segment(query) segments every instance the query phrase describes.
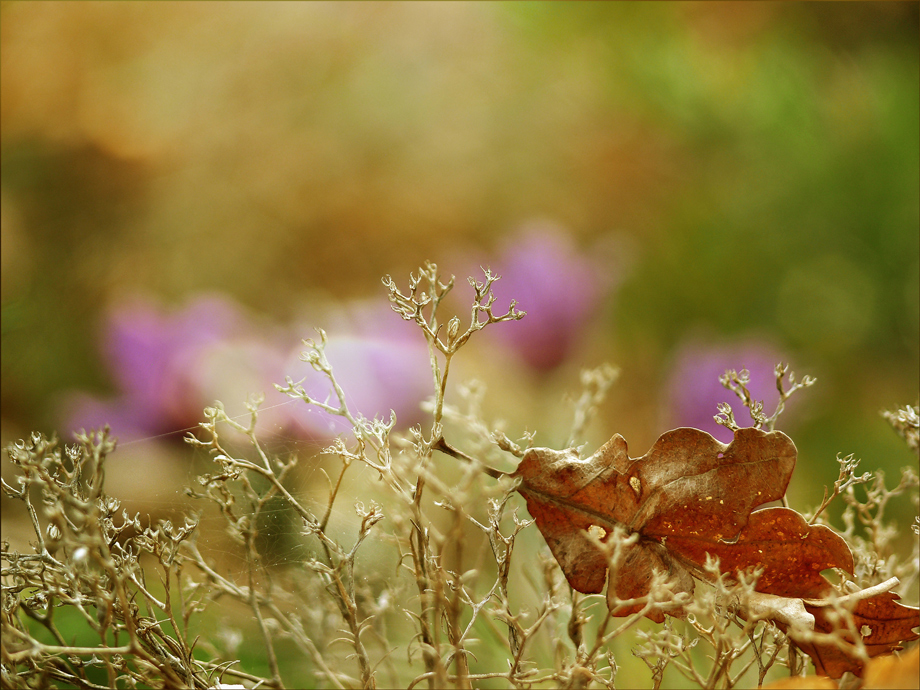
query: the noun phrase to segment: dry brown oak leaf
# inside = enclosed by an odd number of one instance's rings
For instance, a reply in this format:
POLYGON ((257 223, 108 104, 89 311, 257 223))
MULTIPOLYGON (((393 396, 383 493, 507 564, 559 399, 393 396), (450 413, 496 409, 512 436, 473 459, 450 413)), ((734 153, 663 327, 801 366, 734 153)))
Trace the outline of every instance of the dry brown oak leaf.
MULTIPOLYGON (((755 589, 765 594, 816 601, 828 596, 832 588, 820 571, 836 567, 853 574, 853 556, 846 542, 827 526, 809 525, 799 513, 787 508, 762 508, 764 504, 783 498, 795 465, 797 449, 785 434, 749 428, 738 429, 731 444, 723 444, 703 431, 683 427, 663 434, 643 457, 629 458, 625 439, 617 434, 590 457, 581 460, 574 449, 559 451, 543 448, 528 449, 514 474, 529 511, 572 587, 581 593, 600 593, 608 579, 607 602, 613 615, 624 616, 642 612, 646 602, 622 603, 648 597, 654 570, 667 573, 677 581, 676 592, 693 592, 694 576, 704 579, 707 554, 719 559, 722 572, 731 573, 755 567, 764 569, 755 589), (616 571, 608 576, 608 557, 588 536, 589 532, 607 539, 619 525, 639 539, 625 549, 616 571)), ((873 611, 880 612, 863 641, 870 656, 898 649, 898 642, 918 638, 910 629, 920 624, 918 610, 897 604, 892 593, 874 598, 873 611)), ((828 644, 802 645, 820 671, 837 678, 845 670, 859 672, 863 665, 850 655, 833 653, 828 644)), ((826 606, 811 606, 817 631, 827 631, 826 606)), ((644 614, 660 624, 665 618, 661 609, 652 609, 644 614)))

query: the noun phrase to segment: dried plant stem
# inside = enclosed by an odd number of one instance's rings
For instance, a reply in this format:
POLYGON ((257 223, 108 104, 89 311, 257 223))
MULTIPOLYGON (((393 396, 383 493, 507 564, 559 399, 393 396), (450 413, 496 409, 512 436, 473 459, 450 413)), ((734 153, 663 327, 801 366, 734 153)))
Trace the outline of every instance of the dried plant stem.
POLYGON ((489 476, 498 479, 509 475, 508 474, 483 464, 449 445, 443 437, 439 437, 434 444, 432 448, 452 457, 477 466, 484 473, 489 476))
MULTIPOLYGON (((473 384, 459 394, 469 404, 462 414, 447 402, 456 353, 483 326, 521 318, 513 302, 505 314, 494 313, 493 274, 472 283, 474 294, 467 325, 439 313, 455 281, 440 282, 435 264, 427 263, 404 291, 385 278, 393 310, 420 328, 428 346, 433 386, 429 422, 391 435, 397 420, 367 419, 349 405, 325 352, 326 333, 308 342, 302 358, 332 386, 327 400, 315 400, 290 378, 278 389, 314 408, 344 420, 352 429, 321 452, 342 462, 337 470, 301 466, 297 456, 275 457, 255 433, 260 399, 248 403, 249 423, 238 423, 216 403, 189 443, 209 453, 215 467, 189 495, 212 500, 232 541, 197 539, 204 521, 142 523, 104 492, 105 459, 116 447, 106 431, 80 435, 74 448, 37 434, 8 448, 17 481, 2 480, 2 491, 24 509, 23 523, 34 532, 33 553, 20 554, 3 542, 3 643, 0 647, 0 685, 16 690, 60 684, 85 688, 129 687, 212 688, 229 681, 280 690, 289 682, 285 649, 299 651, 307 684, 341 689, 382 685, 468 688, 500 682, 517 689, 616 687, 618 654, 627 647, 648 666, 650 677, 626 680, 659 687, 684 680, 699 688, 731 688, 771 682, 785 666, 793 676, 803 674, 806 657, 798 651, 820 645, 864 662, 875 649, 863 639, 854 606, 904 589, 920 576, 916 542, 909 560, 894 549, 895 529, 882 521, 890 499, 918 488, 916 470, 907 468, 894 490, 886 489, 882 474, 856 476, 853 457, 838 458, 841 474, 810 520, 827 521, 827 507, 838 495, 844 502, 845 535, 856 557, 856 582, 845 582, 842 594, 815 589, 824 599, 807 600, 757 593, 755 572, 722 573, 716 560, 700 564, 674 554, 668 569, 692 576, 674 581, 655 569, 646 589, 630 591, 620 579, 627 547, 651 538, 629 533, 600 509, 586 536, 608 559, 606 595, 572 592, 557 562, 538 537, 519 497, 525 471, 504 472, 480 462, 499 450, 529 461, 540 458, 530 433, 514 442, 485 420, 479 405, 482 391, 473 384), (246 609, 250 625, 207 619, 218 633, 215 640, 193 638, 200 612, 230 600, 246 609), (267 678, 231 668, 243 639, 259 646, 267 678), (364 464, 380 482, 350 482, 350 466, 364 464), (208 555, 225 552, 242 564, 225 573, 208 555), (384 573, 390 547, 398 577, 384 573), (96 639, 96 646, 73 634, 79 628, 96 639), (482 632, 498 642, 483 646, 482 632), (444 439, 445 425, 456 445, 444 439), (206 650, 214 660, 196 659, 206 650)), ((575 449, 617 373, 609 366, 583 373, 567 445, 575 449)), ((771 418, 752 397, 745 372, 727 372, 726 382, 750 409, 756 426, 771 430, 790 395, 811 381, 797 383, 782 364, 776 370, 780 402, 771 418)), ((916 407, 888 416, 909 443, 917 437, 916 407)), ((723 424, 737 428, 729 406, 723 406, 723 424)))

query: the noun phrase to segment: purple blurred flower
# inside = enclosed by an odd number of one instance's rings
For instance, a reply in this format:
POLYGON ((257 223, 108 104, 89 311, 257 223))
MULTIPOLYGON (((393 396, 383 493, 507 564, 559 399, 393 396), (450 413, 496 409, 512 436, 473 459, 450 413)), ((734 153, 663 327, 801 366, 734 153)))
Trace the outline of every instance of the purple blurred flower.
POLYGON ((530 366, 539 371, 549 371, 563 362, 577 345, 604 294, 612 288, 613 279, 595 259, 579 252, 569 236, 561 227, 547 222, 531 222, 504 241, 499 258, 491 263, 492 272, 503 277, 495 286, 497 305, 502 308, 511 299, 515 299, 520 309, 527 312, 526 317, 517 323, 491 330, 493 334, 516 353, 530 366))
POLYGON ((764 402, 764 413, 771 415, 776 407, 779 397, 775 382, 775 365, 781 361, 787 361, 770 346, 760 342, 750 341, 734 345, 712 346, 696 343, 690 343, 682 347, 676 355, 665 389, 665 424, 670 428, 687 426, 704 430, 723 442, 730 442, 734 436, 730 430, 714 421, 718 403, 726 402, 730 404, 736 421, 741 427, 750 426, 754 423, 748 410, 734 393, 721 385, 719 377, 730 369, 736 370, 747 369, 751 376, 747 386, 755 400, 764 402))
MULTIPOLYGON (((395 411, 400 428, 405 428, 421 420, 421 402, 433 394, 433 384, 427 347, 420 331, 394 314, 385 301, 351 305, 338 313, 339 319, 327 329, 328 340, 325 352, 335 375, 346 396, 346 403, 353 414, 359 414, 369 419, 376 417, 389 419, 390 410, 395 411)), ((285 374, 296 380, 306 377, 302 385, 310 397, 335 405, 339 404, 327 378, 299 359, 306 347, 301 343, 292 349, 286 363, 285 374)), ((348 430, 347 422, 341 418, 329 415, 313 407, 297 404, 291 415, 308 436, 326 438, 348 430)), ((304 335, 318 341, 319 337, 311 330, 304 335)))
POLYGON ((69 428, 97 428, 108 422, 117 435, 151 435, 183 428, 194 424, 201 419, 201 409, 208 401, 201 396, 195 377, 201 355, 208 347, 221 342, 243 329, 244 322, 237 308, 230 302, 218 296, 202 296, 177 313, 168 313, 149 300, 136 298, 117 305, 109 314, 104 328, 103 355, 121 394, 116 400, 104 401, 82 394, 73 397, 69 404, 69 428))
MULTIPOLYGON (((225 403, 228 413, 243 412, 242 403, 254 394, 266 396, 259 414, 259 428, 279 433, 325 440, 347 430, 347 422, 279 393, 272 384, 284 382, 286 375, 301 380, 310 396, 335 403, 329 380, 300 360, 301 337, 315 335, 311 329, 255 329, 236 305, 223 297, 198 297, 182 309, 170 314, 148 300, 136 299, 119 305, 109 313, 102 350, 121 394, 113 400, 101 400, 85 394, 73 395, 67 406, 68 428, 98 428, 107 423, 122 440, 147 437, 195 426, 202 418, 202 409, 218 399, 225 403)), ((391 311, 385 301, 368 305, 337 306, 333 312, 326 352, 353 413, 388 418, 392 408, 403 427, 420 419, 420 402, 433 391, 427 350, 422 336, 391 311)))

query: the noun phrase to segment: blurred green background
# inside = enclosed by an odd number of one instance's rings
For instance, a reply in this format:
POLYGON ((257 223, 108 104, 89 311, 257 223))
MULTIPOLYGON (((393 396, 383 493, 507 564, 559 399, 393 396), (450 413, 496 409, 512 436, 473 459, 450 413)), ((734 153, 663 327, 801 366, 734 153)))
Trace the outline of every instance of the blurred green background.
MULTIPOLYGON (((494 340, 472 345, 457 374, 485 379, 489 414, 507 419, 509 436, 536 429, 538 444, 559 445, 571 417, 562 395, 577 390, 578 369, 610 360, 623 371, 591 432, 593 444, 621 432, 637 456, 675 422, 674 391, 692 384, 673 373, 687 347, 722 353, 754 343, 818 379, 780 422, 799 447, 799 465, 790 490, 793 507, 814 507, 837 475, 837 452, 863 458, 862 471, 882 468, 892 477, 916 460, 878 412, 917 402, 920 373, 920 52, 918 3, 181 3, 7 2, 0 4, 0 142, 2 150, 2 443, 38 430, 66 432, 60 402, 76 390, 104 397, 118 391, 101 346, 107 312, 125 296, 148 295, 177 310, 196 294, 217 293, 238 304, 266 328, 300 328, 305 314, 331 330, 328 315, 382 295, 380 276, 391 273, 400 285, 427 258, 458 275, 513 250, 517 229, 535 220, 554 224, 583 255, 610 268, 610 283, 559 365, 535 371, 499 354, 494 340)), ((910 521, 916 509, 902 500, 890 516, 910 521)), ((534 317, 542 305, 521 304, 534 317)), ((722 369, 748 365, 728 359, 722 369)))
POLYGON ((561 392, 577 388, 577 368, 611 360, 624 371, 596 431, 598 441, 618 430, 642 453, 667 425, 669 367, 684 343, 765 342, 819 382, 784 422, 802 450, 799 471, 824 484, 836 477, 835 453, 855 453, 869 470, 915 462, 877 412, 917 401, 920 296, 918 260, 918 7, 916 3, 607 3, 601 4, 403 3, 12 3, 2 4, 2 440, 60 426, 59 400, 65 391, 113 392, 114 384, 98 345, 105 310, 117 299, 140 292, 176 306, 201 290, 223 294, 273 323, 289 323, 309 305, 381 296, 380 276, 390 272, 400 282, 426 258, 457 274, 490 257, 517 226, 537 217, 557 223, 583 252, 608 257, 617 283, 564 363, 549 376, 489 367, 488 347, 469 363, 469 373, 488 377, 495 407, 523 428, 545 428, 561 414, 561 392))
POLYGON ((427 258, 458 274, 469 269, 458 257, 487 257, 519 224, 541 217, 560 225, 586 253, 604 246, 618 287, 594 314, 580 346, 553 376, 488 382, 500 409, 524 426, 538 429, 561 410, 560 391, 577 388, 576 369, 611 360, 623 369, 597 439, 619 430, 640 453, 664 430, 668 372, 682 343, 761 339, 790 359, 794 371, 820 379, 789 424, 816 481, 833 480, 836 452, 857 453, 867 467, 897 468, 913 460, 877 412, 917 401, 920 297, 918 258, 918 11, 916 3, 575 3, 324 4, 3 3, 2 7, 2 440, 61 424, 58 401, 63 391, 111 392, 113 384, 98 344, 106 306, 127 294, 150 294, 176 306, 198 291, 221 292, 261 316, 284 324, 312 303, 381 296, 380 276, 388 272, 401 281, 427 258))

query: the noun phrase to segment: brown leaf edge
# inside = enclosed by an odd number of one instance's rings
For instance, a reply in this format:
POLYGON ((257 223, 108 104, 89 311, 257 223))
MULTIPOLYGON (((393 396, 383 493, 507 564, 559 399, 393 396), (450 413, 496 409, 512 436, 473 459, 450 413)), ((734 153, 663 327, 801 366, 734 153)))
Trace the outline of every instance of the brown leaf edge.
POLYGON ((807 640, 796 639, 795 631, 790 631, 790 636, 800 649, 811 657, 818 673, 834 678, 839 678, 848 671, 859 677, 863 675, 867 659, 890 654, 903 648, 901 643, 920 639, 913 629, 920 626, 920 608, 912 607, 901 604, 899 595, 888 590, 900 584, 896 577, 887 581, 850 595, 824 601, 804 600, 806 612, 814 616, 814 629, 816 633, 830 634, 840 629, 842 622, 848 630, 844 635, 844 645, 807 640), (855 643, 857 634, 866 652, 864 657, 855 643))

